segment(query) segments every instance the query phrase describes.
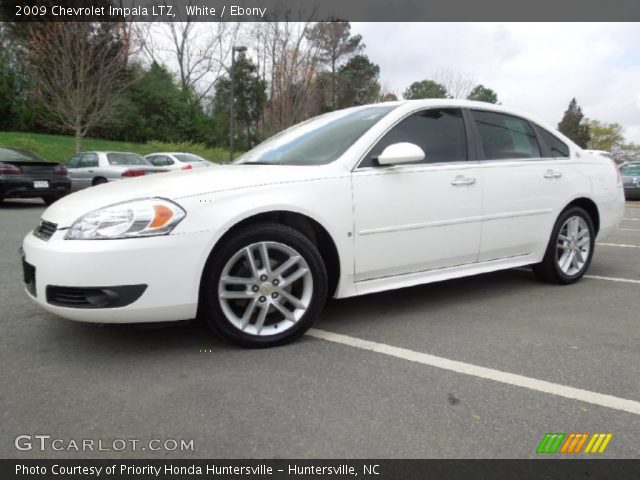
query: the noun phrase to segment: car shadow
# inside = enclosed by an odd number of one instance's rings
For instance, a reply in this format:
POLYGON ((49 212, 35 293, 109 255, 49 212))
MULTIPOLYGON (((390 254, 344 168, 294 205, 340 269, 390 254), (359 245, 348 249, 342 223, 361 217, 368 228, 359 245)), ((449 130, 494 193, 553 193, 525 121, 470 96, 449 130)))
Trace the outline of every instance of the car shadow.
POLYGON ((11 210, 30 209, 36 207, 44 209, 46 206, 41 199, 6 199, 0 202, 0 210, 11 210))
MULTIPOLYGON (((435 311, 449 304, 476 302, 530 288, 531 283, 537 283, 532 273, 525 268, 497 272, 345 299, 330 299, 325 310, 314 327, 329 330, 338 325, 360 326, 364 329, 371 327, 371 323, 389 316, 401 316, 406 312, 422 311, 427 317, 430 311, 435 311)), ((149 324, 98 324, 64 321, 48 323, 48 336, 54 344, 63 343, 77 354, 83 351, 106 354, 165 355, 188 352, 199 353, 219 353, 244 350, 239 347, 213 334, 202 320, 149 324)), ((315 341, 308 337, 303 337, 294 344, 315 341)))
POLYGON ((315 326, 321 329, 329 329, 338 324, 345 324, 369 326, 372 321, 388 316, 398 316, 419 311, 428 317, 430 312, 434 312, 453 304, 476 303, 530 288, 532 283, 539 283, 529 268, 518 268, 421 285, 338 300, 332 299, 328 302, 324 313, 315 326))

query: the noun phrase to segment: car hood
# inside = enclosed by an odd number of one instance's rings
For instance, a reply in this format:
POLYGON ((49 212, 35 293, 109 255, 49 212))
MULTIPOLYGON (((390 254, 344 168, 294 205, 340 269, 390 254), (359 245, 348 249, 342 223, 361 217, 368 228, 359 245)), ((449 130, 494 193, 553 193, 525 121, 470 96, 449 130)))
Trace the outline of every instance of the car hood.
POLYGON ((335 175, 335 170, 325 166, 236 165, 224 165, 217 168, 194 169, 185 171, 176 171, 112 182, 85 189, 62 198, 49 207, 42 215, 42 219, 57 224, 59 228, 66 228, 81 216, 94 210, 118 203, 141 198, 159 197, 177 200, 181 198, 237 189, 284 183, 314 180, 335 175))

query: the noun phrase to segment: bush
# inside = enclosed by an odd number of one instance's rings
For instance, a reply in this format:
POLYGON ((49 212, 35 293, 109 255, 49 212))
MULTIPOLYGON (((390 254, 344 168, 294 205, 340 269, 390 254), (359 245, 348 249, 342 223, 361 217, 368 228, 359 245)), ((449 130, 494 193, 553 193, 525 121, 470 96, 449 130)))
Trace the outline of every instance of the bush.
MULTIPOLYGON (((186 152, 193 153, 216 163, 224 163, 229 161, 229 152, 225 149, 210 147, 200 143, 186 142, 168 142, 154 141, 142 143, 123 142, 92 138, 86 138, 84 144, 84 151, 120 151, 137 153, 143 155, 155 152, 165 151, 170 152, 186 152)), ((56 162, 66 162, 75 152, 75 141, 73 136, 0 131, 0 146, 22 148, 38 153, 48 160, 56 162)), ((240 155, 240 152, 236 152, 236 157, 240 155)))
MULTIPOLYGON (((162 152, 186 152, 195 154, 215 163, 225 163, 229 161, 229 151, 227 150, 215 147, 208 147, 202 143, 182 142, 177 143, 154 141, 144 143, 144 150, 149 150, 145 153, 162 152)), ((237 151, 235 157, 239 155, 237 151)))

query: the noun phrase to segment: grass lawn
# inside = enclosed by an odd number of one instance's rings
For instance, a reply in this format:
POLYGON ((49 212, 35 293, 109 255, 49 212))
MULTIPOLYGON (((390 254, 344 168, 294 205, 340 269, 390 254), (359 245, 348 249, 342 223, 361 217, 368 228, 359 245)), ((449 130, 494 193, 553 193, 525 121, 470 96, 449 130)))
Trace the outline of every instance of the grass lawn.
MULTIPOLYGON (((228 161, 229 155, 228 150, 217 148, 209 148, 204 145, 185 142, 181 143, 167 143, 155 141, 144 143, 134 143, 113 141, 90 138, 84 138, 84 151, 117 151, 134 152, 144 155, 155 152, 164 151, 177 151, 194 153, 213 162, 220 163, 228 161)), ((75 152, 75 140, 73 136, 28 133, 22 132, 0 132, 0 147, 11 147, 22 148, 34 151, 51 161, 64 162, 70 158, 75 152)))

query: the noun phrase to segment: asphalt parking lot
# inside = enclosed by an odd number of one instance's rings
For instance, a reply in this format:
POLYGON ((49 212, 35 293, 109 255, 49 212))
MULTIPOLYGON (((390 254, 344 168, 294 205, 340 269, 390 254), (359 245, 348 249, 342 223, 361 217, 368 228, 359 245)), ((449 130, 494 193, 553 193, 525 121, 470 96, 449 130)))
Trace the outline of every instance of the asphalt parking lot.
POLYGON ((35 227, 45 206, 36 201, 6 201, 0 205, 0 302, 2 315, 0 342, 2 437, 0 452, 2 458, 85 457, 222 458, 535 458, 538 444, 546 432, 609 432, 614 435, 605 453, 597 457, 636 458, 640 455, 640 410, 633 411, 640 403, 640 203, 628 204, 620 230, 597 246, 589 275, 576 285, 562 287, 538 283, 527 269, 513 270, 351 299, 330 302, 314 333, 289 346, 265 350, 243 350, 213 337, 197 322, 158 328, 82 324, 55 318, 30 302, 23 290, 18 249, 25 233, 35 227), (193 439, 194 451, 49 452, 15 450, 15 436, 45 434, 63 438, 193 439), (509 374, 502 381, 478 375, 479 367, 509 374), (581 390, 576 400, 561 394, 564 386, 581 390), (466 374, 459 363, 447 369, 447 359, 473 366, 466 374))

